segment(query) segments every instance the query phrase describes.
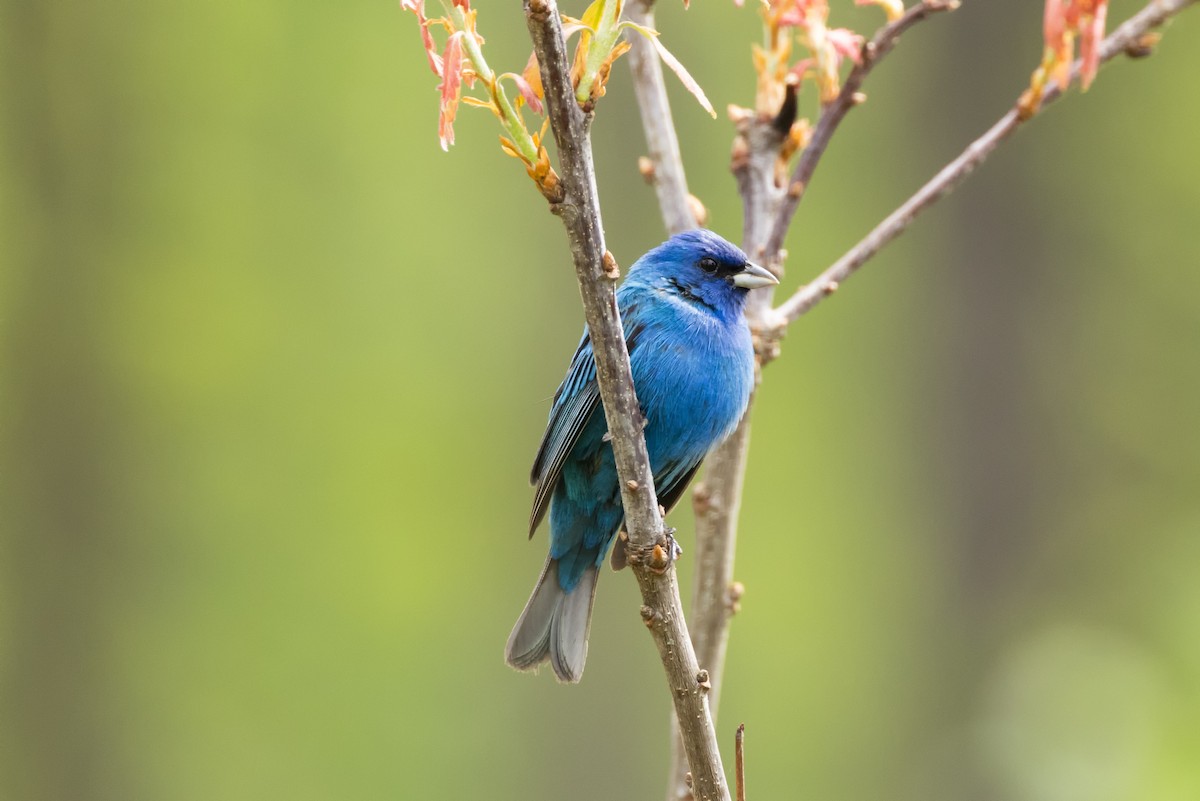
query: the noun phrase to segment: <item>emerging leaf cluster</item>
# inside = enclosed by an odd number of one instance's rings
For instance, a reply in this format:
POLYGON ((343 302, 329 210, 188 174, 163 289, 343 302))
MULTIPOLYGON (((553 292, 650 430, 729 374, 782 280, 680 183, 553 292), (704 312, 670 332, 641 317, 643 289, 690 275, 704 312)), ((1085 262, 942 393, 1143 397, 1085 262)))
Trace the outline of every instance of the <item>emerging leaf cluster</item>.
MULTIPOLYGON (((502 152, 521 161, 542 194, 553 201, 560 197, 559 181, 544 145, 549 120, 544 117, 534 130, 527 125, 524 110, 542 117, 544 97, 537 60, 532 54, 522 72, 494 73, 483 56, 484 38, 478 33, 476 9, 471 8, 470 0, 438 0, 444 16, 428 17, 425 10, 426 0, 399 0, 402 9, 412 12, 418 19, 422 41, 431 70, 440 78, 438 136, 444 150, 454 143, 453 124, 460 104, 489 109, 505 129, 500 138, 502 152), (433 34, 434 29, 446 33, 445 44, 440 47, 433 34), (518 91, 512 100, 506 92, 505 82, 518 91), (472 95, 463 90, 483 90, 472 95)), ((624 0, 594 0, 578 19, 562 15, 564 36, 577 38, 571 71, 575 99, 583 110, 590 113, 604 93, 613 63, 632 47, 622 34, 632 30, 651 42, 660 57, 712 116, 717 116, 704 92, 683 66, 661 43, 656 31, 623 19, 624 0)))

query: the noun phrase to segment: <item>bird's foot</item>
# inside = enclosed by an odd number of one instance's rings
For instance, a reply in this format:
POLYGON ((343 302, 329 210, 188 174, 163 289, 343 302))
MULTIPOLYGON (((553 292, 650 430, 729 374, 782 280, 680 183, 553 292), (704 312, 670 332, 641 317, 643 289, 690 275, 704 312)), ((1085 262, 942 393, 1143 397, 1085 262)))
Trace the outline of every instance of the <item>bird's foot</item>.
POLYGON ((676 559, 682 555, 683 550, 673 536, 677 529, 665 526, 662 541, 654 545, 650 555, 648 565, 653 572, 663 574, 669 569, 676 559))
POLYGON ((621 551, 620 566, 616 557, 617 550, 614 549, 613 569, 619 569, 626 564, 637 565, 644 565, 657 574, 664 574, 683 553, 682 549, 674 538, 675 528, 665 527, 661 536, 655 544, 649 547, 636 547, 626 539, 619 538, 616 545, 621 551))

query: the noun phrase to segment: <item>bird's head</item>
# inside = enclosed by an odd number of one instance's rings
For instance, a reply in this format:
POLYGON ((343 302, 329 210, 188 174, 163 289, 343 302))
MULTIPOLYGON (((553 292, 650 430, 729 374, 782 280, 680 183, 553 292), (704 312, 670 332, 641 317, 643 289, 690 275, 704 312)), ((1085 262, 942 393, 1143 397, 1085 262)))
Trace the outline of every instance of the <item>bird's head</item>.
POLYGON ((721 317, 737 316, 741 313, 749 289, 778 284, 778 279, 765 268, 752 262, 741 249, 708 229, 697 229, 676 235, 642 257, 631 270, 630 279, 676 294, 689 302, 708 307, 721 317))

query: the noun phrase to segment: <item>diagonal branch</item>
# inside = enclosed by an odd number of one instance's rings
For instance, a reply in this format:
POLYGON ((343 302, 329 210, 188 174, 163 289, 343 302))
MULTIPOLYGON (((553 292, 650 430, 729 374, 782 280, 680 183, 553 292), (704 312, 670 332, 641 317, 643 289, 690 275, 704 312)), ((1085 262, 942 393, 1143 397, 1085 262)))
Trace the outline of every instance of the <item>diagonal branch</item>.
MULTIPOLYGON (((1020 102, 916 192, 847 253, 810 283, 800 289, 776 309, 776 324, 782 328, 802 315, 836 290, 838 286, 899 235, 922 213, 956 187, 1004 141, 1026 122, 1035 116, 1035 112, 1025 110, 1024 103, 1020 102)), ((1100 46, 1100 61, 1106 62, 1123 53, 1138 56, 1145 55, 1153 43, 1146 40, 1147 34, 1198 0, 1153 0, 1148 5, 1116 29, 1100 46)), ((1062 97, 1063 93, 1056 84, 1047 88, 1041 100, 1042 108, 1062 97)), ((1077 62, 1071 70, 1071 81, 1078 80, 1081 65, 1077 62)))
POLYGON ((652 546, 663 530, 645 444, 637 419, 639 415, 625 339, 613 288, 620 271, 605 247, 589 133, 590 119, 575 102, 560 18, 554 0, 525 0, 527 22, 538 58, 547 106, 561 161, 562 201, 552 204, 552 211, 562 219, 572 253, 597 369, 598 380, 621 484, 629 534, 633 545, 652 546))
POLYGON ((642 618, 655 640, 665 669, 693 776, 696 797, 708 801, 728 801, 729 794, 707 699, 708 682, 697 663, 684 619, 675 572, 666 556, 670 546, 666 542, 641 424, 628 355, 614 291, 619 272, 604 243, 589 133, 589 118, 575 100, 560 17, 555 0, 523 0, 525 15, 539 65, 550 122, 559 149, 563 198, 551 208, 562 219, 570 244, 596 364, 598 382, 619 476, 629 540, 627 552, 643 596, 642 618))
POLYGON ((939 12, 956 10, 960 0, 924 0, 909 9, 899 18, 883 27, 862 47, 860 61, 850 72, 837 97, 823 108, 821 115, 809 141, 802 152, 790 180, 787 198, 782 204, 765 245, 765 252, 773 262, 782 247, 793 217, 816 169, 833 135, 849 110, 862 102, 861 86, 874 67, 891 51, 903 33, 918 23, 939 12))
MULTIPOLYGON (((631 47, 628 57, 652 170, 652 180, 666 229, 672 235, 697 227, 697 221, 690 204, 678 139, 666 91, 661 63, 653 45, 645 36, 630 30, 626 35, 631 47)), ((653 6, 654 0, 630 0, 625 13, 629 20, 651 30, 655 29, 653 6)))

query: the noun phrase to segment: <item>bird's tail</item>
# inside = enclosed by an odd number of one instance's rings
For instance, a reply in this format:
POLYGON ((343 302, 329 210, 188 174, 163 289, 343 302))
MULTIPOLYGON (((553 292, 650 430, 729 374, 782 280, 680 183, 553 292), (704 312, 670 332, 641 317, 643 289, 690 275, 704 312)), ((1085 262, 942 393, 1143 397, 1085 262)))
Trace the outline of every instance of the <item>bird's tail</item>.
POLYGON ((586 660, 588 636, 599 568, 594 564, 589 565, 574 588, 569 592, 563 590, 558 579, 558 560, 549 558, 528 602, 508 639, 505 653, 506 663, 519 670, 532 670, 548 659, 559 681, 574 683, 580 681, 586 660))

